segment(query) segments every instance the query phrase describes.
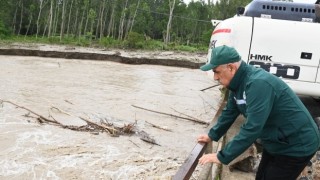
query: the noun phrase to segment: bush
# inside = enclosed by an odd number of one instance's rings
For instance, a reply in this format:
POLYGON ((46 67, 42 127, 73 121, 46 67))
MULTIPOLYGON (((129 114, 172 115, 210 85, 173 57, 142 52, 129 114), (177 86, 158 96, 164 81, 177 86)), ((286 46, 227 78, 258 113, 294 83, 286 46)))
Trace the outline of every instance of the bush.
POLYGON ((144 36, 138 33, 134 32, 130 32, 128 35, 127 40, 127 44, 129 48, 143 48, 144 44, 144 36))
POLYGON ((66 44, 75 44, 76 39, 74 37, 68 36, 64 36, 64 39, 63 37, 62 42, 59 43, 66 44))
POLYGON ((212 34, 212 30, 211 29, 202 34, 201 39, 202 44, 207 45, 210 43, 211 36, 212 34))
POLYGON ((1 19, 0 21, 0 39, 4 39, 8 37, 10 33, 9 32, 6 28, 3 22, 2 21, 1 19))
POLYGON ((175 50, 183 51, 192 52, 196 52, 197 50, 197 48, 189 46, 181 45, 179 45, 175 47, 175 50))
POLYGON ((100 41, 100 45, 107 47, 114 47, 119 46, 120 42, 117 40, 111 37, 103 37, 100 41))
POLYGON ((144 49, 155 50, 162 50, 166 47, 164 47, 164 43, 160 41, 154 40, 150 39, 152 40, 147 40, 144 46, 146 48, 144 49))
POLYGON ((76 45, 82 46, 86 46, 85 47, 90 45, 90 41, 84 36, 82 36, 78 38, 78 41, 76 45))

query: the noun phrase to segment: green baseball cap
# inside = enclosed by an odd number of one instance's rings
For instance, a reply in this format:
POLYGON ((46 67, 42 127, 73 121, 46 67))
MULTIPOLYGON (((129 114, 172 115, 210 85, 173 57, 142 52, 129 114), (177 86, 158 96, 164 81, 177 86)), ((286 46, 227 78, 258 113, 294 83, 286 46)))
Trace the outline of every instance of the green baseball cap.
POLYGON ((200 69, 204 71, 208 71, 215 68, 220 65, 237 62, 241 59, 241 57, 238 53, 233 47, 228 47, 230 46, 222 45, 224 46, 220 46, 213 48, 212 49, 210 61, 206 64, 200 67, 200 69))

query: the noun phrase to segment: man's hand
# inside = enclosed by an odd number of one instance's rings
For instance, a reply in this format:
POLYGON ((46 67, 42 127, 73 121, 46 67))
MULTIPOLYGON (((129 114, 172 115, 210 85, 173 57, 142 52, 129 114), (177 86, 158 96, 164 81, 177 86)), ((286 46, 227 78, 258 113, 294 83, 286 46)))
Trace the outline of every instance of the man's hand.
POLYGON ((205 165, 204 164, 212 162, 213 163, 221 164, 221 163, 217 157, 217 154, 215 153, 211 153, 213 154, 206 154, 202 156, 199 160, 199 162, 201 165, 205 165))
POLYGON ((199 136, 198 135, 197 141, 200 142, 207 143, 211 141, 212 141, 208 135, 204 134, 199 136))

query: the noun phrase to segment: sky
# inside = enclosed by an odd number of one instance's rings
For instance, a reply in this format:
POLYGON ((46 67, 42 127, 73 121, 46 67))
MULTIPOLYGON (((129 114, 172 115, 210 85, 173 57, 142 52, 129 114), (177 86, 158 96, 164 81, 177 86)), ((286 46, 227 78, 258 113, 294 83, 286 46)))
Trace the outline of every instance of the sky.
MULTIPOLYGON (((293 2, 301 2, 310 3, 314 4, 316 1, 317 0, 293 0, 293 2)), ((183 1, 187 4, 193 0, 184 0, 183 1)), ((198 0, 194 0, 195 1, 200 1, 198 0)))

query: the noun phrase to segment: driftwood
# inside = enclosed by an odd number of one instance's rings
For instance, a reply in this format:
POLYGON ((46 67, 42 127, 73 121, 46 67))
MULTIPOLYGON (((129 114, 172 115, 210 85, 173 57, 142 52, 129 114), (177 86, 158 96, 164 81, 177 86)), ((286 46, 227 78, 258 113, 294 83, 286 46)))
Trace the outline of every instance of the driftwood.
MULTIPOLYGON (((108 126, 106 123, 98 124, 92 121, 88 118, 82 116, 78 117, 83 120, 87 123, 92 126, 95 126, 104 131, 105 131, 113 136, 119 136, 120 133, 132 133, 129 129, 130 129, 132 125, 132 129, 134 126, 133 124, 123 125, 125 126, 121 128, 119 127, 113 127, 111 123, 111 125, 108 124, 108 126)), ((75 115, 73 115, 54 106, 50 107, 53 108, 61 112, 62 113, 66 114, 70 116, 74 116, 75 118, 75 115)))
MULTIPOLYGON (((57 125, 63 128, 79 131, 93 132, 97 132, 97 130, 105 131, 112 135, 113 136, 117 136, 121 133, 133 133, 135 132, 130 129, 133 129, 135 125, 136 124, 132 124, 124 125, 124 127, 114 127, 110 126, 110 127, 104 124, 101 124, 101 125, 91 121, 89 118, 82 117, 78 117, 87 123, 87 125, 83 126, 62 125, 59 121, 55 120, 53 116, 49 115, 53 120, 49 119, 30 109, 23 106, 17 104, 11 101, 5 100, 0 99, 0 103, 8 103, 14 105, 15 107, 23 109, 29 112, 29 113, 24 116, 29 117, 35 118, 37 119, 39 123, 47 123, 57 125), (30 113, 36 116, 37 117, 30 116, 30 113)), ((60 109, 56 107, 52 106, 51 109, 55 109, 62 113, 66 114, 67 115, 77 117, 60 109)))
POLYGON ((159 129, 172 132, 172 130, 168 129, 169 128, 161 127, 159 126, 146 121, 146 123, 150 124, 151 126, 159 129))
POLYGON ((217 84, 212 86, 199 90, 201 91, 204 91, 215 87, 220 85, 221 84, 217 84))
POLYGON ((141 147, 139 146, 131 140, 129 140, 129 141, 139 148, 141 147))
POLYGON ((112 135, 114 135, 118 134, 118 130, 114 129, 115 128, 108 127, 104 125, 100 125, 96 123, 91 121, 88 119, 84 117, 80 117, 81 119, 85 121, 89 124, 100 127, 100 128, 104 130, 112 135))
POLYGON ((72 105, 74 104, 68 100, 66 100, 64 101, 68 103, 72 105))
POLYGON ((188 118, 175 115, 167 113, 157 111, 148 109, 134 105, 132 105, 133 107, 144 110, 152 112, 161 114, 166 115, 173 117, 187 120, 192 121, 197 123, 209 125, 209 124, 210 123, 206 122, 200 120, 188 118))
POLYGON ((149 143, 161 146, 161 145, 156 142, 155 139, 151 138, 146 132, 142 130, 142 131, 137 132, 141 140, 142 140, 149 143))
POLYGON ((17 107, 18 108, 20 108, 26 110, 32 114, 36 115, 37 116, 37 120, 41 123, 47 122, 48 123, 52 123, 57 125, 61 125, 58 121, 47 119, 49 118, 46 118, 43 116, 31 110, 30 109, 23 106, 21 106, 11 101, 5 100, 0 99, 0 102, 3 103, 8 103, 13 105, 17 107))
MULTIPOLYGON (((24 109, 25 110, 29 113, 23 116, 35 118, 37 119, 39 123, 48 123, 72 130, 79 131, 84 131, 93 133, 98 134, 99 131, 104 131, 108 133, 112 136, 118 136, 121 134, 131 134, 136 133, 140 138, 142 140, 146 142, 160 146, 159 144, 144 131, 140 131, 136 130, 136 122, 134 123, 124 124, 124 126, 122 127, 116 127, 109 123, 104 123, 98 124, 92 121, 91 121, 89 117, 78 117, 87 123, 87 125, 82 126, 64 125, 59 122, 60 121, 55 120, 53 116, 49 116, 54 119, 53 120, 46 118, 38 113, 23 106, 21 106, 13 102, 6 100, 4 100, 0 99, 0 104, 7 103, 11 104, 18 108, 24 109), (36 116, 36 117, 31 116, 30 113, 36 116)), ((63 113, 70 116, 77 117, 77 116, 71 114, 56 107, 52 106, 51 109, 55 109, 62 113, 63 113)), ((139 147, 139 146, 135 144, 135 145, 139 147)))
POLYGON ((178 113, 188 117, 190 118, 198 121, 200 122, 203 121, 196 118, 191 116, 178 111, 173 108, 170 108, 173 110, 178 113))

